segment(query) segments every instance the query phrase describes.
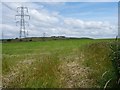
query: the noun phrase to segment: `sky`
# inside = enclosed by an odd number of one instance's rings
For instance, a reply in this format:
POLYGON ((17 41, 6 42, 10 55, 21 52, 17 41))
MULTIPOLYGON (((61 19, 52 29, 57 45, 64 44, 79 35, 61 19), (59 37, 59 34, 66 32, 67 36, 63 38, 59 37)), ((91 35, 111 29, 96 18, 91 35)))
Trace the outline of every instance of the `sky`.
POLYGON ((30 20, 28 18, 24 19, 29 22, 29 26, 26 25, 26 31, 27 29, 29 33, 28 34, 29 37, 39 37, 43 36, 43 33, 45 33, 45 36, 57 36, 76 37, 81 37, 100 38, 114 38, 117 36, 118 30, 117 28, 118 24, 118 3, 116 2, 25 2, 22 3, 18 2, 2 2, 2 22, 0 28, 2 28, 2 33, 3 38, 14 38, 19 37, 19 33, 20 29, 19 23, 16 27, 16 21, 20 20, 19 19, 15 20, 15 15, 17 15, 17 7, 23 6, 28 7, 29 10, 30 20))

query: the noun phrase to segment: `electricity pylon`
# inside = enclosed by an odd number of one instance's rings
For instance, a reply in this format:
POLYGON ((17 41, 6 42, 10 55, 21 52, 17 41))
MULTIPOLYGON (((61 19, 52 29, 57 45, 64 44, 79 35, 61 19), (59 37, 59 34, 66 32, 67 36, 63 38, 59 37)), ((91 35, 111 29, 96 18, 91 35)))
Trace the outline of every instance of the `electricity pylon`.
POLYGON ((20 20, 18 21, 16 21, 16 27, 19 22, 20 26, 20 30, 19 37, 21 40, 22 36, 24 38, 28 35, 28 31, 24 30, 26 29, 25 25, 26 27, 26 23, 29 27, 29 24, 25 19, 27 16, 30 20, 30 16, 26 13, 28 13, 28 8, 26 7, 20 6, 22 7, 17 7, 17 13, 18 13, 15 17, 16 20, 16 17, 19 17, 20 20))

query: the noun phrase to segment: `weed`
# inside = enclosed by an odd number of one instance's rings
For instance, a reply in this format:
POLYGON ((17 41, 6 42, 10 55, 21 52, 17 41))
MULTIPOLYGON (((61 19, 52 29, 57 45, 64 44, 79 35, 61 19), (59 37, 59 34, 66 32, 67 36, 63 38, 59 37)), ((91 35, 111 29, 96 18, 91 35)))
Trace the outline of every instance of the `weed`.
POLYGON ((107 42, 100 42, 96 43, 88 44, 88 45, 84 47, 84 52, 83 52, 85 56, 83 57, 85 57, 84 64, 86 67, 90 67, 92 70, 93 71, 89 73, 88 77, 93 79, 95 81, 95 85, 92 86, 94 87, 98 87, 103 88, 105 84, 110 78, 114 77, 114 78, 111 83, 108 87, 115 87, 115 81, 114 79, 116 78, 116 74, 114 72, 115 70, 113 66, 112 65, 112 61, 111 63, 109 55, 110 53, 110 49, 108 44, 110 43, 107 42), (103 74, 105 73, 106 72, 106 73, 107 74, 103 74), (106 71, 108 71, 110 72, 107 72, 106 71))

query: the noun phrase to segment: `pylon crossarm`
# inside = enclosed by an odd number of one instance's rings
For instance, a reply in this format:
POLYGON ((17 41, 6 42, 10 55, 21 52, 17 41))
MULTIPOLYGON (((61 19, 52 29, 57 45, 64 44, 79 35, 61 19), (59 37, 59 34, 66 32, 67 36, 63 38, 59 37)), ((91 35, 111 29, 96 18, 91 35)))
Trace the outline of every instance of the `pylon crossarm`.
POLYGON ((23 15, 29 17, 29 21, 30 20, 30 16, 28 15, 23 15))
POLYGON ((15 15, 15 19, 16 21, 16 17, 20 16, 22 15, 15 15))
POLYGON ((21 12, 21 7, 17 7, 17 13, 20 9, 21 12))
POLYGON ((25 9, 28 13, 28 8, 26 7, 24 7, 24 11, 25 9))

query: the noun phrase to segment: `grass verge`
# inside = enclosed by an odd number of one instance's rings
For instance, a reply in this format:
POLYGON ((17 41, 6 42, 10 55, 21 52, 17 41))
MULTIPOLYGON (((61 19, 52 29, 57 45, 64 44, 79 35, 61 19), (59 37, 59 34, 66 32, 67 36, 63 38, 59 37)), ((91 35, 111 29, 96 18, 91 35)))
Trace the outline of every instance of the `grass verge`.
POLYGON ((84 48, 82 50, 84 54, 84 57, 85 59, 83 63, 86 67, 90 67, 91 71, 88 75, 88 78, 92 78, 94 82, 94 83, 93 87, 96 88, 96 87, 99 88, 104 88, 105 85, 108 80, 112 78, 111 82, 110 82, 108 86, 107 84, 107 88, 115 88, 116 86, 116 76, 115 69, 112 64, 110 56, 109 56, 111 51, 109 47, 109 42, 96 42, 98 43, 94 43, 84 46, 84 48))

